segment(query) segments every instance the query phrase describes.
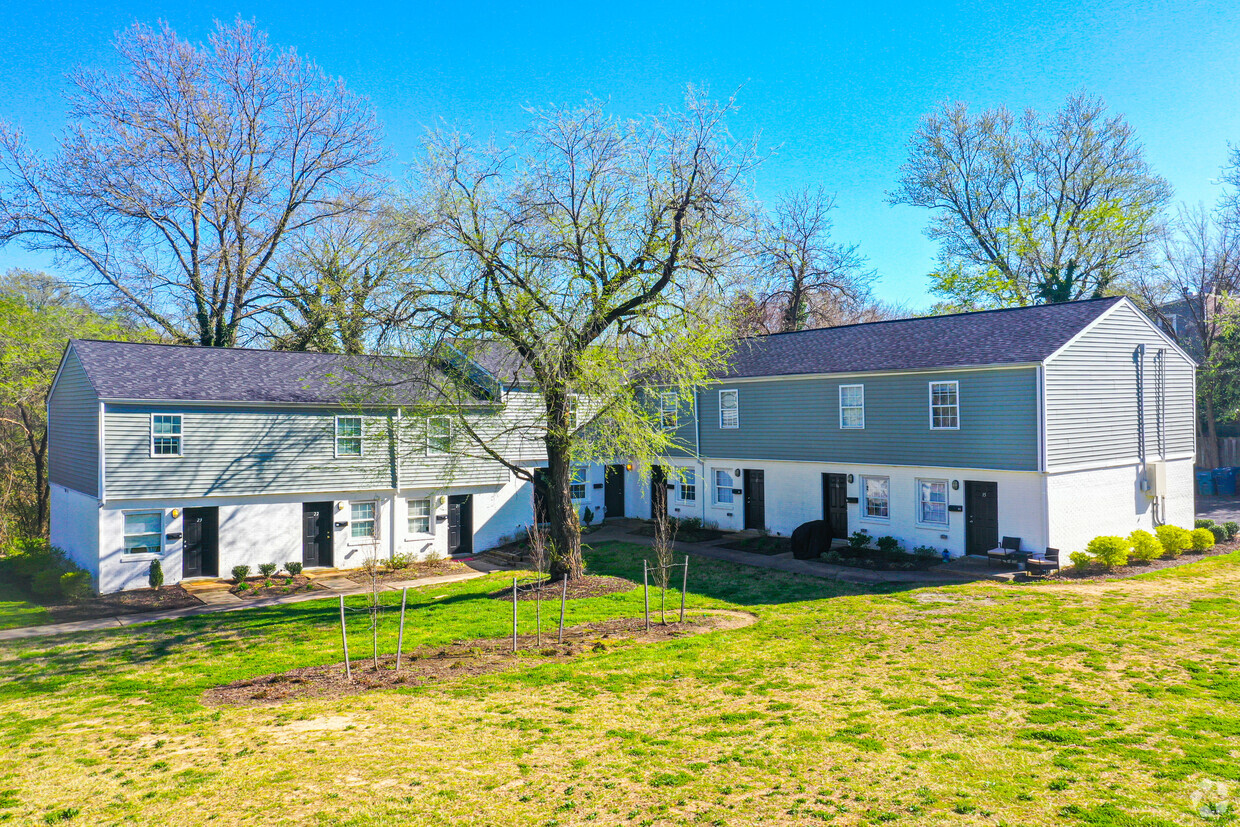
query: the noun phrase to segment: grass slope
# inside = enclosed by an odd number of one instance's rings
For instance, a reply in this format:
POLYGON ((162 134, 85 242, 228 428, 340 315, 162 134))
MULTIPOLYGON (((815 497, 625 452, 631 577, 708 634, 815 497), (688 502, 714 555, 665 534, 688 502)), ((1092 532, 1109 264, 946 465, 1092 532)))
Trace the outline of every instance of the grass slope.
MULTIPOLYGON (((340 659, 335 603, 327 600, 0 646, 0 817, 17 823, 402 825, 407 824, 1022 824, 1154 825, 1202 823, 1192 796, 1205 780, 1240 783, 1240 658, 1239 554, 1127 581, 1028 588, 991 584, 877 593, 847 585, 697 559, 692 562, 689 605, 741 608, 760 616, 753 627, 650 646, 623 646, 573 662, 469 679, 456 684, 257 709, 205 708, 197 700, 205 688, 240 678, 340 659)), ((486 597, 503 576, 412 592, 407 646, 507 633, 511 607, 486 597)), ((568 623, 641 613, 641 591, 571 603, 568 623)), ((607 543, 587 554, 592 573, 639 577, 642 547, 607 543)), ((360 651, 368 642, 361 614, 351 616, 350 637, 360 651)), ((533 604, 520 605, 524 629, 532 625, 533 604)), ((389 622, 381 647, 394 646, 395 624, 389 622)))
POLYGON ((28 601, 23 593, 10 583, 0 583, 0 629, 5 629, 44 624, 51 622, 50 613, 44 608, 28 601))

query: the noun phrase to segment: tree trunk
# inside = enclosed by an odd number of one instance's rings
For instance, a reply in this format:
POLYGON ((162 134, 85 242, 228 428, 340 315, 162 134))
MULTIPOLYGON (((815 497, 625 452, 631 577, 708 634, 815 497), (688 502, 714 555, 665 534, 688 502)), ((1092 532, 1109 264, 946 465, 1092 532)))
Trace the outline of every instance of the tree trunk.
POLYGON ((547 488, 544 498, 550 537, 553 547, 549 562, 551 580, 562 578, 577 579, 584 575, 584 565, 582 557, 580 527, 571 494, 572 467, 567 444, 549 435, 546 440, 548 459, 548 471, 545 479, 547 488))

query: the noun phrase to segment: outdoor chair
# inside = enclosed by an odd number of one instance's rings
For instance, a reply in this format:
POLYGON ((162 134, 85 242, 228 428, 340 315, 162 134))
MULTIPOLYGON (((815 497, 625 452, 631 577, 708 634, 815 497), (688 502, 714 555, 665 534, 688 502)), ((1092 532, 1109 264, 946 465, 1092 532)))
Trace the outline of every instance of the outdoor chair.
POLYGON ((1029 575, 1043 575, 1060 569, 1060 556, 1059 549, 1055 548, 1047 547, 1044 556, 1031 558, 1026 563, 1026 570, 1029 575))
POLYGON ((997 560, 1001 562, 1019 564, 1021 557, 1021 539, 1017 537, 1008 537, 1004 536, 1000 547, 987 551, 988 565, 992 562, 997 560))

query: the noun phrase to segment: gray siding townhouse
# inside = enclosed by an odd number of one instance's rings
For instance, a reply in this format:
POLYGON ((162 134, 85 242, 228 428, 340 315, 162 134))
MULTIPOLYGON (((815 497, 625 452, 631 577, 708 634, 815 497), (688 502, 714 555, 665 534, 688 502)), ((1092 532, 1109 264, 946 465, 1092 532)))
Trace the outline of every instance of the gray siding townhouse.
MULTIPOLYGON (((485 548, 531 522, 531 488, 496 461, 457 451, 448 418, 405 419, 423 398, 416 387, 393 380, 379 409, 358 406, 350 384, 391 360, 372 359, 363 364, 335 355, 74 340, 67 347, 49 397, 49 448, 52 497, 51 540, 93 575, 101 594, 145 586, 150 560, 161 560, 169 584, 190 577, 227 575, 234 565, 297 561, 309 566, 351 567, 396 553, 442 556, 485 548)), ((503 422, 520 403, 501 391, 496 398, 478 397, 479 420, 503 422)), ((540 462, 534 446, 530 446, 530 465, 540 462)), ((502 427, 496 439, 513 437, 502 427)))
POLYGON ((805 521, 829 519, 838 538, 857 530, 898 537, 908 546, 928 545, 958 555, 994 549, 1002 536, 1019 536, 1027 547, 1078 550, 1098 534, 1120 534, 1165 523, 1191 527, 1193 519, 1194 362, 1125 297, 856 325, 750 338, 740 344, 727 371, 695 396, 693 409, 666 412, 683 449, 648 476, 629 475, 629 514, 644 517, 665 508, 673 516, 698 518, 730 529, 755 528, 786 535, 805 521))

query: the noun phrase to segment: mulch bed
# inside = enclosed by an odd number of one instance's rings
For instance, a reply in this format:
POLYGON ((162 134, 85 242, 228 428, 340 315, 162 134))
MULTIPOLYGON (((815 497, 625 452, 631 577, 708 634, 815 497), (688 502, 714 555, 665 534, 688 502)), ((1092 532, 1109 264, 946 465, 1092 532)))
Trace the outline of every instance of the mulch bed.
MULTIPOLYGON (((679 542, 696 543, 714 541, 724 536, 725 532, 713 529, 703 528, 679 528, 674 535, 674 540, 679 542)), ((647 537, 655 537, 656 529, 653 523, 647 523, 628 530, 629 534, 647 537)))
POLYGON ((718 611, 707 614, 692 612, 683 624, 673 623, 663 626, 654 621, 647 632, 642 618, 625 618, 591 623, 565 629, 564 644, 558 644, 554 627, 544 631, 540 647, 534 635, 519 635, 517 653, 512 652, 512 637, 457 642, 445 647, 422 647, 404 655, 399 673, 394 669, 395 655, 382 655, 378 671, 368 657, 352 661, 353 681, 346 680, 343 663, 302 668, 219 686, 203 692, 202 703, 214 706, 267 706, 295 700, 351 696, 376 689, 444 683, 456 679, 555 662, 561 662, 605 652, 625 643, 656 643, 718 630, 734 629, 752 624, 757 618, 746 613, 718 611))
MULTIPOLYGON (((568 582, 567 596, 569 600, 604 596, 629 591, 638 587, 636 583, 620 577, 596 575, 585 575, 568 582)), ((560 599, 562 594, 562 581, 545 581, 540 597, 544 601, 560 599)), ((518 601, 535 600, 537 595, 532 583, 518 580, 518 601)), ((492 598, 512 601, 512 590, 509 586, 489 593, 492 598)))
POLYGON ((229 592, 242 599, 255 599, 280 596, 313 590, 317 588, 311 579, 305 575, 301 574, 293 577, 286 575, 272 575, 267 586, 268 579, 261 576, 248 578, 243 582, 247 588, 242 589, 242 584, 236 584, 229 588, 229 592))
POLYGON ((791 539, 787 537, 764 536, 750 537, 720 545, 724 548, 769 556, 792 552, 791 539))
MULTIPOLYGON (((473 571, 462 562, 447 558, 413 562, 409 566, 398 569, 385 569, 379 574, 378 579, 380 583, 408 580, 473 571)), ((370 577, 361 569, 356 569, 344 574, 347 578, 361 584, 370 584, 370 577)))
POLYGON ((1051 581, 1062 582, 1124 579, 1145 573, 1192 563, 1208 557, 1232 553, 1240 549, 1240 539, 1218 544, 1202 553, 1186 552, 1175 558, 1161 558, 1146 563, 1122 566, 1111 570, 1097 569, 1078 571, 1064 555, 1061 561, 1066 566, 1057 573, 1043 577, 1028 578, 1029 581, 1051 581))
POLYGON ((179 585, 169 585, 157 590, 149 588, 132 590, 101 596, 93 596, 72 604, 50 605, 45 607, 58 622, 76 621, 121 615, 166 611, 203 605, 201 601, 179 585))

